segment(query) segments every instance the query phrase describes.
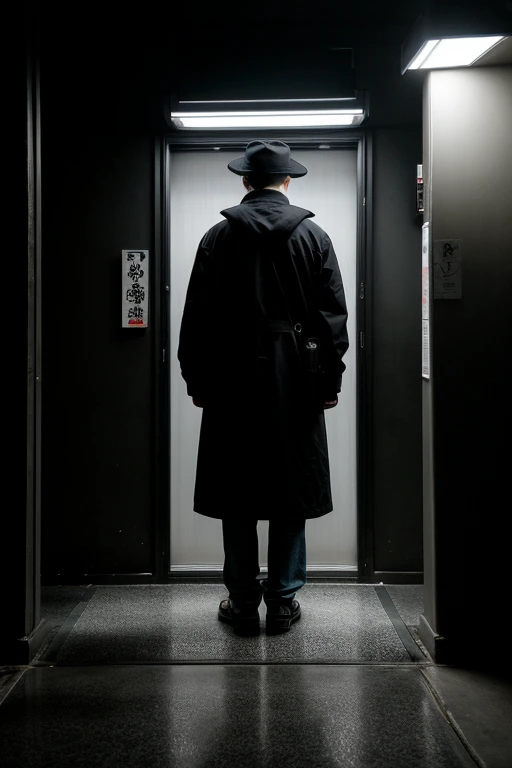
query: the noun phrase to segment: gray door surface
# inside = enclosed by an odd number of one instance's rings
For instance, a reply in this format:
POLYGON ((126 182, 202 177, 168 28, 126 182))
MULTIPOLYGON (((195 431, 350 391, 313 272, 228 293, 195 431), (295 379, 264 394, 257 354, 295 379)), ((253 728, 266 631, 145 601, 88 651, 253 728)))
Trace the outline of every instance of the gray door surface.
MULTIPOLYGON (((171 506, 171 572, 221 570, 223 563, 221 521, 203 517, 193 511, 195 468, 202 411, 194 406, 187 394, 177 358, 178 336, 188 282, 199 241, 207 230, 222 219, 221 210, 239 203, 246 192, 241 179, 227 170, 227 163, 242 153, 210 150, 194 152, 170 152, 170 264, 171 286, 170 308, 171 402, 170 408, 171 452, 170 490, 171 506)), ((349 315, 348 328, 350 347, 345 358, 347 367, 338 406, 326 412, 334 512, 306 523, 308 570, 357 570, 357 534, 356 337, 356 265, 357 191, 356 150, 294 151, 298 160, 308 168, 308 175, 299 179, 292 179, 288 192, 289 202, 315 212, 314 221, 330 235, 337 255, 345 287, 349 315)), ((268 523, 262 521, 258 525, 260 544, 260 565, 265 569, 268 523)))

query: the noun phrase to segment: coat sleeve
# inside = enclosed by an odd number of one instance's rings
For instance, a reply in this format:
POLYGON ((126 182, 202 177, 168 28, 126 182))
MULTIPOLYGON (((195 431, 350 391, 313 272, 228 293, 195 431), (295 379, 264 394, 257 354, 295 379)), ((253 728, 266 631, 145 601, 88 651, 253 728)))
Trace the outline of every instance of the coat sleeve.
POLYGON ((320 341, 322 349, 321 358, 325 376, 324 399, 334 399, 341 390, 342 376, 346 367, 343 358, 349 346, 347 327, 348 314, 343 283, 338 261, 330 238, 326 236, 321 248, 322 264, 320 273, 317 277, 316 292, 316 307, 320 317, 320 341))
POLYGON ((204 396, 208 371, 208 348, 209 310, 209 254, 201 242, 198 248, 188 285, 180 329, 177 356, 180 363, 182 376, 186 383, 188 395, 199 397, 204 396))

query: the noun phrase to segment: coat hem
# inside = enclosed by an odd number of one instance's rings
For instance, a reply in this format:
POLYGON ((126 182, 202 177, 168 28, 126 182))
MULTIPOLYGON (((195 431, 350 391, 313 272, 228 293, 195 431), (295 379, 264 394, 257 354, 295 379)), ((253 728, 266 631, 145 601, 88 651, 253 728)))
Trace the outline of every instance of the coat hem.
POLYGON ((246 508, 241 512, 240 508, 232 511, 227 511, 222 514, 199 509, 197 506, 193 506, 193 511, 203 516, 218 520, 245 517, 255 517, 259 521, 268 521, 278 519, 283 521, 287 519, 315 519, 325 515, 333 511, 333 505, 328 505, 314 511, 300 512, 296 510, 292 511, 286 512, 281 509, 276 510, 274 514, 263 516, 256 511, 252 516, 250 511, 246 508))

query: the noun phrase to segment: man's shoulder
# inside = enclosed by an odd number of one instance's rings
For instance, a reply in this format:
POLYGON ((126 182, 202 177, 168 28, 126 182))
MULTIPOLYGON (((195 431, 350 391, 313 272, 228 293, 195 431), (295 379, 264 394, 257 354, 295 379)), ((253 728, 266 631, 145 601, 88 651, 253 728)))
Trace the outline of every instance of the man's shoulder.
POLYGON ((227 220, 223 219, 210 227, 206 232, 204 236, 207 237, 209 236, 214 237, 220 232, 227 229, 228 225, 227 220))
POLYGON ((302 236, 307 235, 320 246, 326 241, 330 239, 328 235, 322 227, 321 227, 310 218, 306 218, 296 228, 292 234, 292 236, 302 236))
POLYGON ((204 235, 201 241, 201 245, 206 248, 212 247, 220 236, 224 236, 227 231, 228 227, 228 223, 225 219, 220 221, 208 229, 204 235))

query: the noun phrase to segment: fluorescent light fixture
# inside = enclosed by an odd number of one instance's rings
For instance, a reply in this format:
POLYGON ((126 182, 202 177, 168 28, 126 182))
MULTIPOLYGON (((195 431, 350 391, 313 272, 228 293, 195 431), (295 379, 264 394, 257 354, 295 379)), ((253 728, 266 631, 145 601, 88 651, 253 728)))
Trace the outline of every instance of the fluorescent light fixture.
POLYGON ((435 46, 440 42, 438 39, 426 41, 413 60, 409 65, 407 69, 417 69, 422 68, 423 65, 435 46))
POLYGON ((448 68, 454 67, 469 66, 475 63, 481 56, 499 43, 505 37, 501 36, 474 36, 470 37, 455 37, 427 40, 406 69, 421 69, 448 68))
POLYGON ((363 109, 343 110, 334 110, 268 111, 240 112, 171 112, 171 121, 178 129, 218 129, 283 128, 338 127, 358 125, 364 120, 364 113, 363 109))

